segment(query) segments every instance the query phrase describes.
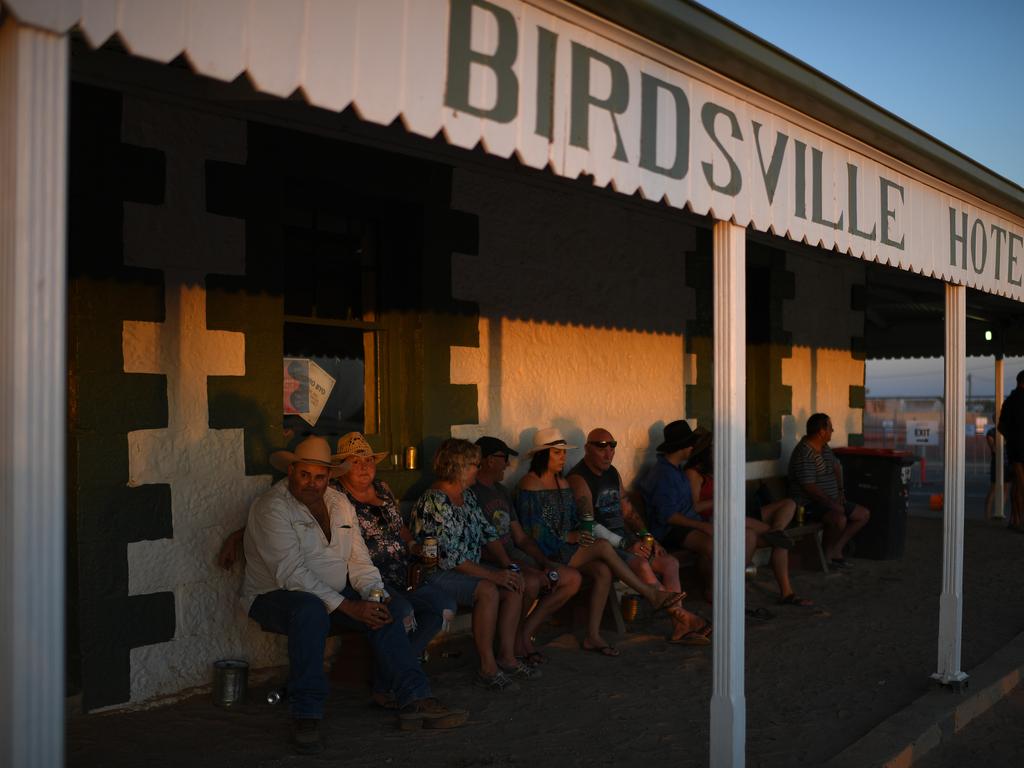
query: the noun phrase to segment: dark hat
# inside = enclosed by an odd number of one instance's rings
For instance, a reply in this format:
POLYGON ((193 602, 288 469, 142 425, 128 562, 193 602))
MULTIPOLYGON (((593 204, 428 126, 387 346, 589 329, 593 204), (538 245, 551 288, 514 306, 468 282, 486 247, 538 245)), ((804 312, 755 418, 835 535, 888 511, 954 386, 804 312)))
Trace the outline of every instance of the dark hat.
POLYGON ((509 456, 518 456, 518 452, 508 447, 506 443, 496 437, 488 436, 482 436, 474 442, 481 450, 481 459, 499 453, 504 453, 509 456))
POLYGON ((691 446, 701 436, 692 430, 688 422, 684 420, 677 420, 666 425, 663 430, 663 442, 655 449, 659 453, 670 453, 691 446))

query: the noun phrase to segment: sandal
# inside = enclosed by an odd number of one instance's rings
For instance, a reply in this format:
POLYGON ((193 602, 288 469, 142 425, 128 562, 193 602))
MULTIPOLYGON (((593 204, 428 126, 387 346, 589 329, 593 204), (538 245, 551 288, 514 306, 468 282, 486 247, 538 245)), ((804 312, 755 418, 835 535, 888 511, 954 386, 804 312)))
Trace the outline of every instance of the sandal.
POLYGON ((499 668, 509 678, 526 680, 542 678, 542 672, 538 669, 518 660, 514 667, 507 667, 499 664, 499 668))
POLYGON ((533 651, 524 655, 515 657, 520 661, 532 667, 535 667, 545 663, 548 661, 547 657, 539 651, 533 651))
POLYGON ((512 680, 500 669, 492 676, 487 676, 480 672, 477 673, 477 684, 489 691, 498 692, 514 692, 519 690, 518 684, 512 680))
POLYGON ((794 592, 780 598, 778 602, 782 605, 789 605, 802 608, 807 607, 814 607, 814 602, 809 599, 800 597, 794 592))
POLYGON ((700 632, 695 630, 686 633, 678 638, 668 638, 668 644, 674 644, 692 646, 707 646, 711 644, 711 640, 705 635, 700 632))
POLYGON ((758 621, 767 621, 774 618, 774 614, 766 608, 760 607, 755 608, 749 608, 745 609, 745 616, 758 621))
POLYGON ((660 601, 654 603, 654 613, 666 610, 675 606, 682 602, 686 596, 686 592, 670 592, 659 590, 657 594, 663 596, 660 601))
POLYGON ((602 646, 594 646, 590 647, 586 646, 582 646, 585 651, 601 654, 603 656, 612 658, 620 656, 620 652, 614 646, 608 645, 602 646))

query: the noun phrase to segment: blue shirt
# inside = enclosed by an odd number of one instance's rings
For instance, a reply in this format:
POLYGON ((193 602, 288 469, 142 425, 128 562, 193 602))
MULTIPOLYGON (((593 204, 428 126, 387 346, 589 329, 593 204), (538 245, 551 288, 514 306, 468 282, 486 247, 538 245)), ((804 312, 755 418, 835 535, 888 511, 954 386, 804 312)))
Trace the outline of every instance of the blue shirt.
POLYGON ((645 501, 648 528, 658 541, 663 541, 671 529, 668 519, 676 513, 698 521, 703 520, 694 507, 690 485, 685 476, 682 466, 673 466, 663 455, 659 455, 657 463, 641 484, 640 488, 645 501))

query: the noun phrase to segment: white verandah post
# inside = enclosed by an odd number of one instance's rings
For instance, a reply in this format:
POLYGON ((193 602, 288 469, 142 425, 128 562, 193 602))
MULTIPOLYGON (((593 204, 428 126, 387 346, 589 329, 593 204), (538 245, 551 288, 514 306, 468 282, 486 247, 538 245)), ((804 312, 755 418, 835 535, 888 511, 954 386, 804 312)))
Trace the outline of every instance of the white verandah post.
POLYGON ((714 497, 714 595, 713 690, 710 709, 710 765, 714 768, 742 768, 745 763, 745 706, 744 683, 745 497, 746 349, 745 228, 723 221, 716 221, 713 228, 714 356, 714 458, 715 474, 714 497))
POLYGON ((68 58, 68 37, 23 26, 8 16, 0 28, 0 714, 0 765, 54 768, 63 765, 64 715, 65 432, 66 214, 68 58))
MULTIPOLYGON (((995 479, 993 515, 994 519, 1000 520, 1005 519, 1005 513, 1004 496, 1005 492, 1004 453, 1005 446, 1003 436, 997 430, 995 434, 995 479)), ((995 359, 994 373, 995 377, 995 406, 994 417, 997 426, 1004 397, 1004 359, 1002 353, 998 353, 995 359)))
POLYGON ((965 418, 966 287, 960 285, 945 284, 945 352, 944 367, 945 391, 944 502, 943 570, 938 643, 938 670, 932 677, 944 684, 959 684, 968 678, 960 669, 961 650, 964 516, 965 418))

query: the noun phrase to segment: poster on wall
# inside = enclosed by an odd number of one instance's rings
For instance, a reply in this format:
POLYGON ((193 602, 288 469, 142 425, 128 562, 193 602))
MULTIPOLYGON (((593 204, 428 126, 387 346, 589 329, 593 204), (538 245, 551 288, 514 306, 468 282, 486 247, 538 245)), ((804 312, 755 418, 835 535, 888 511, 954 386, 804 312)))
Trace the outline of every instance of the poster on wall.
POLYGON ((312 426, 316 424, 336 383, 335 379, 314 361, 306 358, 294 358, 284 357, 283 362, 283 389, 284 397, 283 406, 285 415, 297 415, 312 426))

